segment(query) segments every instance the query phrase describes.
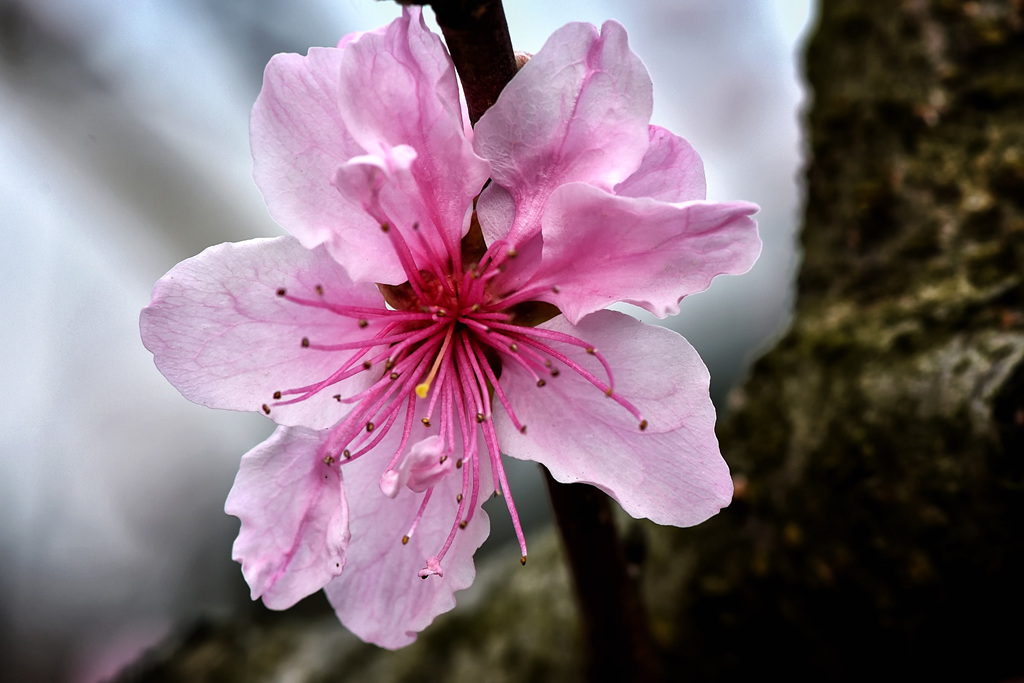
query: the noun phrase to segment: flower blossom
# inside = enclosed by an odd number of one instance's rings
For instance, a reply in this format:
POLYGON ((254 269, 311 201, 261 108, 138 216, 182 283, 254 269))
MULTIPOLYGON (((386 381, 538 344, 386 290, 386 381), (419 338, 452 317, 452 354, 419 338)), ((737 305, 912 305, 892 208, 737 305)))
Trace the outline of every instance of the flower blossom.
POLYGON ((617 301, 636 305, 661 318, 676 313, 682 297, 705 289, 715 275, 748 271, 761 250, 750 202, 706 202, 702 160, 685 140, 651 124, 652 82, 619 23, 562 27, 518 73, 473 129, 468 125, 450 55, 416 8, 405 8, 402 17, 376 31, 345 37, 336 48, 311 48, 307 55, 279 54, 270 61, 250 124, 255 179, 272 215, 292 236, 215 246, 175 266, 158 284, 141 317, 142 336, 159 369, 188 399, 215 408, 263 412, 279 426, 269 439, 244 455, 225 510, 242 521, 233 551, 255 598, 279 610, 323 588, 345 626, 366 640, 392 649, 408 644, 474 580, 473 554, 490 532, 482 503, 495 492, 504 496, 525 562, 527 549, 502 462, 502 455, 539 462, 560 482, 587 482, 607 492, 631 515, 682 527, 701 522, 729 503, 733 485, 716 441, 708 373, 694 349, 678 334, 606 308, 617 301))

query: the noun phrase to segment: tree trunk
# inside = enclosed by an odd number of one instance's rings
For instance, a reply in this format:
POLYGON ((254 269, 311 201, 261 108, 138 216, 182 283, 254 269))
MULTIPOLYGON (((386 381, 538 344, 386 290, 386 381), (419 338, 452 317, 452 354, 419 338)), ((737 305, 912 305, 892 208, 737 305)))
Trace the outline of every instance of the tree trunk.
POLYGON ((869 677, 984 681, 1023 675, 1024 551, 1024 38, 1021 2, 985 2, 824 0, 820 26, 807 52, 807 71, 814 98, 808 124, 811 156, 797 308, 792 330, 755 367, 720 435, 737 479, 737 500, 727 512, 685 539, 699 566, 679 592, 689 603, 677 618, 678 662, 697 679, 753 680, 767 669, 816 680, 862 680, 869 677))

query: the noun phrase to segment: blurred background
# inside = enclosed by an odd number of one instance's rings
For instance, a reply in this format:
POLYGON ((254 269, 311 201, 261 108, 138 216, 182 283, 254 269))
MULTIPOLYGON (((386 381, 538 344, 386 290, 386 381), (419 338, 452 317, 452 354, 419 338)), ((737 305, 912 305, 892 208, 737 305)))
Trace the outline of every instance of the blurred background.
MULTIPOLYGON (((252 182, 247 113, 260 89, 263 67, 273 53, 334 44, 345 33, 377 27, 399 15, 397 4, 367 0, 186 0, 0 0, 0 386, 0 589, 0 680, 90 683, 111 675, 176 625, 203 614, 220 614, 247 606, 249 592, 229 551, 239 523, 221 511, 241 455, 269 433, 272 425, 260 416, 215 412, 188 403, 160 376, 138 338, 137 319, 155 281, 177 262, 219 242, 279 234, 252 182)), ((515 48, 535 53, 554 29, 569 21, 620 20, 651 73, 655 89, 654 122, 688 138, 705 159, 709 198, 757 201, 765 252, 751 274, 717 279, 709 291, 684 301, 681 316, 666 322, 693 342, 712 370, 713 392, 721 411, 726 390, 741 379, 751 358, 785 327, 789 314, 801 199, 801 110, 807 103, 798 69, 802 40, 814 20, 813 0, 653 0, 635 4, 612 0, 518 0, 505 4, 515 48)), ((512 486, 528 527, 546 523, 550 515, 535 465, 511 461, 512 486)), ((491 549, 512 537, 501 506, 497 506, 491 549)))

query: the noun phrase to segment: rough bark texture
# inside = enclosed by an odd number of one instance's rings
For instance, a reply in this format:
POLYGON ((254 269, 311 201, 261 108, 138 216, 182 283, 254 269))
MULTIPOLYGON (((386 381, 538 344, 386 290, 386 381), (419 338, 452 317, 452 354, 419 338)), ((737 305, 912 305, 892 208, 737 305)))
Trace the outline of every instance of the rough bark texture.
MULTIPOLYGON (((679 530, 633 525, 651 622, 668 670, 690 680, 759 680, 772 671, 794 680, 889 679, 999 681, 1023 676, 1024 523, 1024 10, 1017 0, 978 2, 825 0, 806 62, 814 98, 808 125, 811 153, 802 269, 793 329, 756 366, 720 429, 724 451, 738 478, 734 506, 700 528, 679 530)), ((304 666, 311 680, 511 680, 577 680, 580 663, 578 627, 558 546, 550 536, 525 569, 506 557, 470 608, 441 618, 415 645, 397 654, 355 646, 304 666)), ((295 632, 278 625, 236 631, 235 625, 211 630, 204 647, 227 641, 233 660, 221 659, 220 672, 252 661, 295 632)), ((155 654, 131 673, 130 680, 235 680, 182 671, 188 649, 155 654)), ((300 642, 276 650, 294 654, 341 628, 324 622, 306 628, 300 642)), ((247 669, 246 681, 274 680, 284 669, 247 669)))
POLYGON ((802 678, 860 680, 874 673, 924 680, 997 680, 1024 673, 1020 650, 1024 596, 1024 307, 1024 20, 1019 2, 825 0, 818 31, 807 52, 807 71, 814 96, 809 122, 811 152, 802 267, 793 329, 754 369, 721 436, 741 484, 731 510, 687 539, 700 554, 692 580, 684 585, 691 604, 677 617, 678 661, 698 678, 745 679, 765 670, 781 670, 802 678))

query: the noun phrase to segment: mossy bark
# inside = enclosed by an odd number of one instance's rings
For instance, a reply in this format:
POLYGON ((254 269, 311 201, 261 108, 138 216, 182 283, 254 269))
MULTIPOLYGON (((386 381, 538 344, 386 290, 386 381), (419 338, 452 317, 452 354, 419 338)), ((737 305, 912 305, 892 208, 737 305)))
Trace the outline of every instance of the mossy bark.
POLYGON ((697 556, 695 569, 678 589, 689 605, 675 616, 676 664, 700 678, 743 680, 770 669, 806 679, 859 680, 868 675, 994 681, 1023 673, 1024 553, 1024 114, 1024 22, 1020 2, 984 2, 824 0, 819 28, 807 51, 807 71, 814 98, 809 117, 808 196, 796 314, 792 329, 755 367, 722 429, 722 443, 739 482, 735 504, 719 518, 679 540, 697 556))
MULTIPOLYGON (((810 151, 803 262, 793 328, 754 368, 719 429, 723 448, 737 479, 736 501, 718 517, 695 529, 679 530, 632 522, 631 565, 641 576, 654 633, 671 680, 758 680, 770 671, 794 680, 892 679, 997 681, 1024 676, 1020 645, 1024 640, 1024 377, 1024 7, 1018 1, 822 0, 819 27, 807 51, 807 71, 814 98, 808 121, 810 151)), ((561 555, 550 534, 525 569, 505 558, 473 606, 440 618, 412 647, 395 654, 349 643, 334 622, 217 627, 179 647, 155 653, 125 677, 132 680, 276 680, 301 651, 328 653, 303 659, 308 680, 531 680, 577 680, 582 665, 580 632, 561 555), (184 668, 191 653, 221 642, 228 650, 208 676, 184 668), (282 652, 276 667, 247 667, 271 650, 282 652)))

